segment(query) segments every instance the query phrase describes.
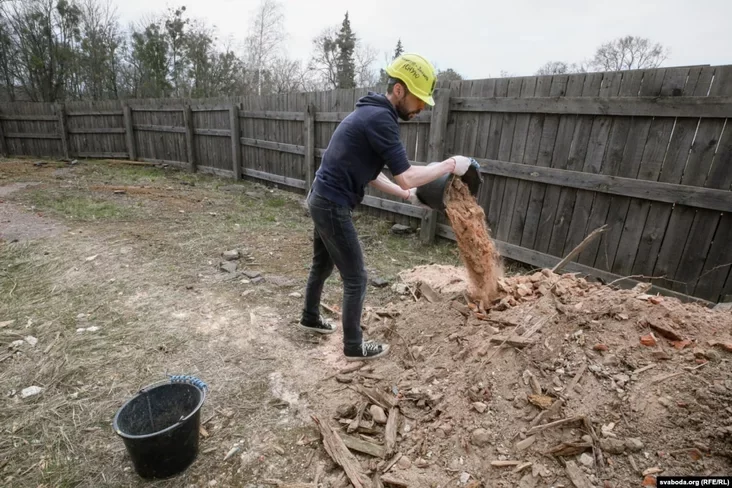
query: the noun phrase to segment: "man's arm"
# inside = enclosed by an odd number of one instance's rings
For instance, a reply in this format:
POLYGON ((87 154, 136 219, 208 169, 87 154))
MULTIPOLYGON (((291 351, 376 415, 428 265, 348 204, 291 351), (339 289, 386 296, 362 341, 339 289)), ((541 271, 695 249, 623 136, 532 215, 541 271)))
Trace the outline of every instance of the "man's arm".
POLYGON ((377 178, 369 183, 370 186, 378 190, 387 194, 395 196, 405 200, 409 198, 409 189, 403 189, 399 186, 391 181, 387 176, 382 173, 380 173, 377 178))
POLYGON ((455 172, 456 160, 451 157, 438 164, 430 166, 418 166, 412 165, 404 172, 394 177, 395 180, 401 189, 406 190, 424 185, 433 181, 444 175, 455 172))

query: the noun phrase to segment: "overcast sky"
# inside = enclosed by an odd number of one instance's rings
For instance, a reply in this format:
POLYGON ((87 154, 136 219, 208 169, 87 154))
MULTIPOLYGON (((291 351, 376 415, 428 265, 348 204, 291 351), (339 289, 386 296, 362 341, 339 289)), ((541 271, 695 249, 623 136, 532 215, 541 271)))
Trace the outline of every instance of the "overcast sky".
MULTIPOLYGON (((561 0, 554 2, 542 0, 403 0, 399 3, 395 0, 282 0, 288 37, 286 47, 290 57, 306 60, 309 56, 312 40, 324 27, 340 24, 347 9, 354 30, 361 41, 373 46, 380 54, 377 68, 382 67, 385 52, 392 52, 399 37, 406 49, 423 54, 441 69, 452 68, 469 79, 497 76, 503 71, 517 75, 531 75, 548 60, 576 62, 591 58, 597 45, 624 35, 635 35, 649 38, 671 49, 671 55, 663 65, 670 66, 701 64, 732 64, 732 0, 615 0, 611 2, 584 0, 561 0)), ((242 41, 259 0, 111 0, 116 7, 121 22, 125 25, 144 16, 165 11, 168 6, 186 5, 191 17, 202 19, 209 25, 216 26, 221 36, 242 41)))

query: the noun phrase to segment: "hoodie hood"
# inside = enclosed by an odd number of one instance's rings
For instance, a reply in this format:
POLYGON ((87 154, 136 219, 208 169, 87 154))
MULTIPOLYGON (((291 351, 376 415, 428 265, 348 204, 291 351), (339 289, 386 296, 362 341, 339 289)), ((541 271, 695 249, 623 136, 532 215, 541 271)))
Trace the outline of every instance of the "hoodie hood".
POLYGON ((369 94, 359 99, 356 104, 356 107, 365 107, 369 106, 374 107, 388 108, 395 117, 398 116, 395 108, 391 102, 387 99, 385 95, 372 92, 367 92, 369 94))

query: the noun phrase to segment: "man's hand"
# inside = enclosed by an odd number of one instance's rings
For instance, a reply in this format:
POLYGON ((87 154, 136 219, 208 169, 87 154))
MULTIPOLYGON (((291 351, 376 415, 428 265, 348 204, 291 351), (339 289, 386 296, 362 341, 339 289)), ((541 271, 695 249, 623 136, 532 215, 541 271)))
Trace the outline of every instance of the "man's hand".
POLYGON ((417 188, 413 188, 409 190, 409 196, 405 199, 411 203, 411 204, 419 206, 426 208, 430 208, 429 207, 421 202, 417 196, 417 188))
POLYGON ((471 164, 471 162, 469 158, 462 156, 453 156, 452 158, 455 162, 455 167, 452 173, 459 176, 463 176, 469 168, 471 164))

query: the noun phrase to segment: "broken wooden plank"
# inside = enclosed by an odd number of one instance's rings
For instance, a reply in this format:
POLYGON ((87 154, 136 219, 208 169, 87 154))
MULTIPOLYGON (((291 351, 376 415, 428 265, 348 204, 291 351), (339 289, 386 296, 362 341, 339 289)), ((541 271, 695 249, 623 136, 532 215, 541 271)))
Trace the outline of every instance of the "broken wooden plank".
POLYGON ((396 451, 397 433, 399 421, 399 409, 396 407, 392 407, 389 411, 386 427, 385 434, 386 451, 388 455, 393 455, 396 451))
POLYGON ((348 449, 340 437, 326 421, 322 420, 316 415, 312 415, 312 418, 318 427, 322 437, 324 447, 326 451, 336 464, 343 468, 348 478, 355 488, 367 488, 369 481, 360 464, 354 456, 348 449))
POLYGON ((358 385, 353 389, 365 396, 375 404, 386 410, 390 409, 398 404, 398 399, 395 398, 375 389, 368 388, 358 385))
POLYGON ((502 344, 500 345, 506 344, 518 348, 523 348, 535 344, 536 342, 532 340, 526 339, 516 336, 509 337, 500 335, 495 335, 490 338, 490 342, 493 343, 502 344))
POLYGON ((582 416, 579 416, 560 420, 546 424, 537 426, 532 428, 527 432, 526 431, 526 435, 532 435, 543 431, 548 429, 571 423, 579 421, 582 421, 586 418, 582 416))
POLYGON ((564 442, 556 446, 555 446, 544 452, 545 455, 563 456, 568 457, 577 455, 582 453, 588 449, 592 448, 593 444, 584 442, 580 443, 570 442, 564 442))
POLYGON ((580 469, 574 461, 566 461, 566 471, 568 476, 576 488, 593 488, 593 486, 589 480, 586 476, 580 469))
POLYGON ((386 450, 384 446, 345 434, 339 434, 345 445, 347 447, 352 450, 383 459, 386 457, 386 450))

